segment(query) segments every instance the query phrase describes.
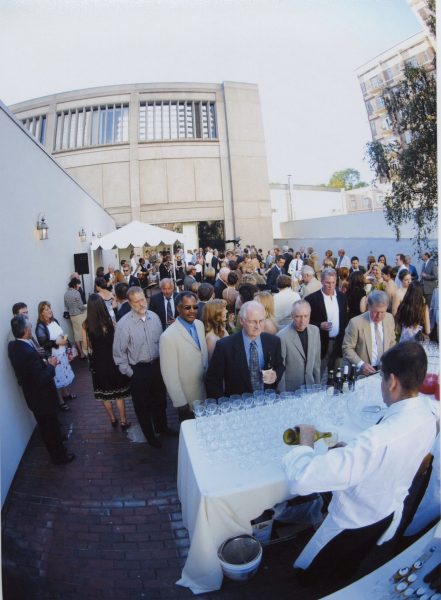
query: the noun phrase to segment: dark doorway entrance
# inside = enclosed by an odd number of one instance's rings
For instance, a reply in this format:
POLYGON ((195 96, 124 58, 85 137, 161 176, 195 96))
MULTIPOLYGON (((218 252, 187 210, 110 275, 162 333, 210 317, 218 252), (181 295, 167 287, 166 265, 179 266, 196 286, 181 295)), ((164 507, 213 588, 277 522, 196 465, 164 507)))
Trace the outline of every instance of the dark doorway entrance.
POLYGON ((208 246, 221 250, 225 250, 225 244, 224 221, 200 221, 198 224, 198 228, 199 246, 205 249, 208 246))

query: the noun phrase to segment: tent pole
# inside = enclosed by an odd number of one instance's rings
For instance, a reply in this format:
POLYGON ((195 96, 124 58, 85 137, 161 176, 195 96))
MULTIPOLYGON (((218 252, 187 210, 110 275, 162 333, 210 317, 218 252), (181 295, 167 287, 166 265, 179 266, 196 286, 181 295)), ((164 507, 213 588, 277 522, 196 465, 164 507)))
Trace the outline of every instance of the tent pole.
POLYGON ((94 274, 95 272, 94 259, 94 253, 93 248, 91 243, 90 247, 91 255, 91 265, 92 283, 92 292, 90 293, 94 293, 95 291, 94 282, 95 278, 94 274))
POLYGON ((172 260, 173 273, 174 281, 177 288, 176 268, 175 263, 175 259, 173 251, 173 243, 170 247, 170 249, 172 260))

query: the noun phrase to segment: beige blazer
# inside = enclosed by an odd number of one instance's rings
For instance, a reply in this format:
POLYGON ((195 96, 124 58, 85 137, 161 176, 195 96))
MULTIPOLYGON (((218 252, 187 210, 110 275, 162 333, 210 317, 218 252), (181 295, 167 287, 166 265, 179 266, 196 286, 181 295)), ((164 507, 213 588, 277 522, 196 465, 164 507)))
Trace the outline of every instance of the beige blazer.
POLYGON ((208 363, 208 355, 205 337, 204 324, 198 320, 194 321, 201 346, 200 350, 191 336, 177 319, 173 324, 168 327, 160 337, 159 344, 161 374, 174 407, 179 407, 187 404, 191 405, 194 400, 204 400, 206 396, 204 378, 208 363))
MULTIPOLYGON (((369 315, 369 311, 351 319, 346 329, 342 345, 343 357, 346 363, 353 364, 357 364, 361 361, 368 364, 372 364, 372 339, 369 315)), ((383 321, 383 344, 384 342, 383 352, 385 352, 396 343, 394 319, 390 313, 386 313, 385 319, 383 321)))
POLYGON ((308 337, 308 342, 307 355, 306 357, 298 334, 291 324, 285 327, 277 334, 281 341, 281 351, 285 366, 285 371, 278 387, 279 391, 294 391, 299 388, 304 384, 320 384, 321 344, 319 330, 315 325, 307 325, 308 337))

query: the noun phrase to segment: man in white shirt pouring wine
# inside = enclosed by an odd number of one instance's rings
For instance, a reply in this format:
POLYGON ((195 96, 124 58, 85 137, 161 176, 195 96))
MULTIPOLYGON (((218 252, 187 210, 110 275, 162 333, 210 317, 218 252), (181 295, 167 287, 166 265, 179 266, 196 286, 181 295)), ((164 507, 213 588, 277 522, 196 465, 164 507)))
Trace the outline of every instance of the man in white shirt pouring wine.
POLYGON ((282 459, 291 494, 307 495, 314 492, 333 492, 327 517, 297 558, 293 566, 299 570, 300 580, 306 583, 327 572, 339 579, 347 577, 355 571, 367 552, 375 545, 391 540, 396 532, 403 512, 403 504, 413 480, 423 460, 430 451, 437 432, 437 417, 429 399, 418 394, 427 370, 427 358, 423 348, 414 341, 396 344, 381 357, 381 389, 384 402, 388 407, 379 423, 361 433, 348 444, 333 448, 323 455, 314 455, 313 447, 316 430, 310 425, 299 425, 300 443, 282 459))

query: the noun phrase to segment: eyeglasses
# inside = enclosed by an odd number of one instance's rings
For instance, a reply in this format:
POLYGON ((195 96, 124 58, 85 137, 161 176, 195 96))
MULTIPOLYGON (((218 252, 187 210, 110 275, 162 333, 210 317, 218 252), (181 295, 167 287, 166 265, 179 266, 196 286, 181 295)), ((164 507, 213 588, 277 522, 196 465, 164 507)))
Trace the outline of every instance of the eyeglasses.
POLYGON ((195 305, 184 305, 181 307, 185 310, 196 310, 194 311, 198 310, 198 307, 195 305))

